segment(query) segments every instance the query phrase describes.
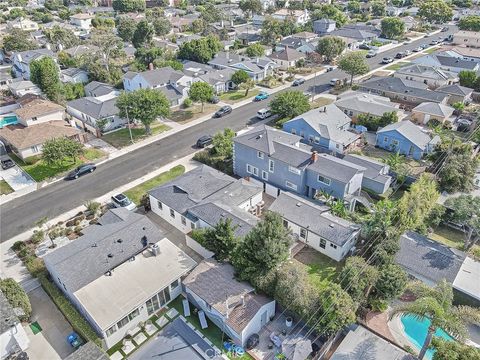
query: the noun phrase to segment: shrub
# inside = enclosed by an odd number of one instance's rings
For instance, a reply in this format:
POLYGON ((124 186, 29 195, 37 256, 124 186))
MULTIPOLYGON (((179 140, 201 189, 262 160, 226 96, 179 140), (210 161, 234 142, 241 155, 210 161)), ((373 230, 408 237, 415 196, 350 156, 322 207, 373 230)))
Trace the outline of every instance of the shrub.
POLYGON ((143 206, 145 211, 149 211, 151 210, 150 199, 148 194, 144 194, 141 199, 140 202, 140 206, 143 206))
POLYGON ((73 219, 68 221, 67 220, 66 225, 67 227, 71 227, 75 225, 75 220, 73 219))
MULTIPOLYGON (((85 205, 88 211, 93 214, 96 214, 99 209, 100 209, 101 205, 99 202, 89 201, 85 204, 85 205)), ((82 214, 80 217, 81 218, 83 217, 84 220, 85 216, 85 215, 82 214)), ((88 218, 87 219, 88 221, 88 218)))
POLYGON ((12 251, 13 249, 15 252, 19 251, 23 249, 25 249, 26 245, 25 242, 22 241, 18 241, 14 243, 12 247, 12 251))
POLYGON ((95 218, 95 214, 91 214, 86 216, 86 220, 91 220, 95 218))
POLYGON ((35 255, 31 254, 24 258, 24 263, 27 268, 27 269, 32 276, 37 277, 45 270, 45 267, 42 259, 35 256, 35 255))
POLYGON ((11 278, 6 278, 8 279, 0 280, 0 288, 12 307, 15 308, 19 307, 24 311, 24 315, 19 316, 19 319, 24 322, 29 320, 32 312, 31 304, 29 299, 27 295, 20 285, 11 278))
POLYGON ((79 226, 77 226, 74 228, 74 232, 80 235, 82 228, 79 226))
POLYGON ((388 302, 385 301, 380 299, 376 299, 372 301, 371 301, 370 305, 373 311, 382 312, 386 311, 388 307, 388 302))
POLYGON ((42 230, 34 230, 34 232, 30 239, 31 240, 33 244, 37 244, 43 241, 45 237, 45 232, 42 230))
POLYGON ((183 107, 186 108, 187 108, 191 107, 193 103, 191 99, 190 98, 186 98, 183 103, 183 107))

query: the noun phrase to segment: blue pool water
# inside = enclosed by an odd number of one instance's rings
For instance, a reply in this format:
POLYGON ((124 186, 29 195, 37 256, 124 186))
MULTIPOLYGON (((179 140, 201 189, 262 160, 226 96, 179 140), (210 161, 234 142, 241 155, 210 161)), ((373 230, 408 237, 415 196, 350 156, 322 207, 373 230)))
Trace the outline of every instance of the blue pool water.
POLYGON ((0 119, 0 128, 3 128, 4 126, 16 124, 18 123, 18 120, 16 116, 14 115, 12 116, 6 116, 0 119))
MULTIPOLYGON (((411 315, 404 315, 400 318, 404 328, 404 331, 409 340, 420 350, 426 338, 429 325, 430 325, 430 319, 419 320, 411 315)), ((453 340, 453 338, 449 335, 442 329, 437 329, 434 336, 440 337, 447 340, 453 340)), ((434 349, 429 349, 424 357, 431 360, 434 352, 434 349)))

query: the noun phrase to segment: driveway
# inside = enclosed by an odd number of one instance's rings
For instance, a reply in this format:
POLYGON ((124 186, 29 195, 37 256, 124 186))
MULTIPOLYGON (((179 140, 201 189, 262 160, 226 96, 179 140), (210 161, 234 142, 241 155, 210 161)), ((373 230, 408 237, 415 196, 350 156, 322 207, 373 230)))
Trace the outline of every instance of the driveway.
MULTIPOLYGON (((14 191, 18 191, 27 188, 36 186, 36 182, 18 166, 16 166, 9 169, 4 170, 0 168, 0 177, 4 179, 10 186, 14 191)), ((9 158, 7 155, 3 157, 9 158)))

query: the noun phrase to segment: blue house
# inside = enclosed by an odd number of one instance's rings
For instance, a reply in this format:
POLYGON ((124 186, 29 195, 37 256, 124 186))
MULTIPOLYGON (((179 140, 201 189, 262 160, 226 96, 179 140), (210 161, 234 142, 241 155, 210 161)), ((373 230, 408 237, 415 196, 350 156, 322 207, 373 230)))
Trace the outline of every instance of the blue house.
POLYGON ((349 131, 351 120, 347 115, 334 104, 331 104, 320 108, 311 110, 283 124, 283 131, 301 136, 301 142, 308 144, 320 152, 330 152, 338 154, 343 154, 346 149, 355 146, 360 140, 360 135, 349 131))
POLYGON ((432 139, 429 135, 425 133, 417 126, 408 120, 406 121, 402 121, 388 125, 377 131, 376 142, 376 146, 392 152, 396 152, 419 161, 425 154, 432 152, 441 139, 437 135, 432 139))

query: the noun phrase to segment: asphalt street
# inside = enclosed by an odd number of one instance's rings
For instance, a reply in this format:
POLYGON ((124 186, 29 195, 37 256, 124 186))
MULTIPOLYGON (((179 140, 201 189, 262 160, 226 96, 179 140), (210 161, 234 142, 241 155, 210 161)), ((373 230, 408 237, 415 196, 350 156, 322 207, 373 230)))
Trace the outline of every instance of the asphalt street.
MULTIPOLYGON (((236 109, 230 114, 220 119, 211 119, 195 126, 189 128, 100 165, 95 172, 74 181, 60 181, 36 191, 8 202, 0 207, 0 243, 34 227, 36 221, 46 216, 51 219, 88 201, 147 174, 156 169, 195 151, 193 145, 200 136, 207 134, 213 134, 228 127, 237 131, 255 122, 255 115, 258 110, 267 106, 267 101, 253 102, 236 109)), ((387 51, 367 60, 372 70, 381 66, 381 58, 388 56, 393 57, 398 51, 411 50, 434 39, 444 38, 456 30, 452 26, 449 32, 443 32, 387 51)), ((328 82, 334 78, 342 79, 349 76, 336 68, 335 70, 321 75, 294 89, 316 93, 323 92, 329 88, 328 82)))

